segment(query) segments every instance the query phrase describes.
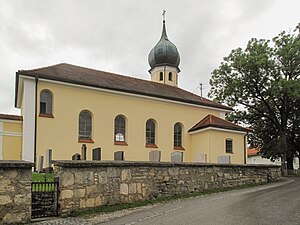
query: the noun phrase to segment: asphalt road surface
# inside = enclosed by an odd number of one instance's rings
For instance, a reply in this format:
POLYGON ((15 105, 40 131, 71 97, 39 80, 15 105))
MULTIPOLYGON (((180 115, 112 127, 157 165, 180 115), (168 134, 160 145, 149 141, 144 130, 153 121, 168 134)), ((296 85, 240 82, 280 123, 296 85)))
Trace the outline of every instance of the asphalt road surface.
POLYGON ((251 188, 220 193, 207 196, 200 196, 183 200, 158 205, 144 210, 131 213, 123 217, 117 218, 101 224, 104 225, 190 225, 300 225, 300 178, 292 178, 283 182, 251 188))

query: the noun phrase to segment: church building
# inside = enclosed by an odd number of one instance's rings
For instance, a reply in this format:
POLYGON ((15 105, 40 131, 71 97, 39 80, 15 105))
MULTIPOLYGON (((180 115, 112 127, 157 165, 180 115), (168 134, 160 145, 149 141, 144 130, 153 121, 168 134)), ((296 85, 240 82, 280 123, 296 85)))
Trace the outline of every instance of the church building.
POLYGON ((169 162, 231 163, 242 164, 246 163, 247 129, 225 120, 226 113, 230 113, 232 109, 182 89, 178 85, 178 80, 180 56, 176 46, 168 39, 165 21, 163 20, 162 34, 160 39, 148 55, 150 81, 64 63, 31 70, 19 70, 16 74, 15 99, 15 107, 21 109, 21 117, 0 115, 0 152, 2 159, 21 159, 37 163, 38 156, 46 154, 46 149, 52 149, 52 160, 70 160, 77 153, 81 154, 81 159, 92 160, 162 161, 169 162), (9 147, 5 143, 5 128, 4 123, 13 124, 20 130, 21 135, 17 136, 20 144, 9 147))

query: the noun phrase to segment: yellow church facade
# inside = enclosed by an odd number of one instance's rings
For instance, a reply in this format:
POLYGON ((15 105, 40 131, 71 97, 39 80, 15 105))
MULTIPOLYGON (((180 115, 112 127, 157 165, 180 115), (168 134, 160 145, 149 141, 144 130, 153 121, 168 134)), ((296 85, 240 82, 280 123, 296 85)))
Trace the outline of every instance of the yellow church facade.
MULTIPOLYGON (((161 159, 164 161, 171 161, 171 152, 178 151, 184 152, 184 161, 196 161, 197 149, 204 152, 205 147, 200 147, 203 142, 197 143, 198 138, 195 138, 193 147, 193 136, 197 136, 205 138, 206 132, 197 134, 189 134, 188 130, 195 124, 195 122, 209 114, 219 116, 224 112, 218 110, 166 101, 148 97, 120 93, 116 93, 104 90, 96 90, 83 87, 72 86, 64 87, 64 84, 49 82, 41 82, 39 89, 39 93, 44 90, 51 90, 53 97, 53 118, 49 117, 37 116, 37 155, 41 154, 45 155, 45 150, 50 147, 53 151, 54 157, 58 159, 71 159, 72 154, 81 152, 82 143, 87 146, 87 160, 92 159, 92 149, 101 147, 103 160, 112 160, 114 157, 114 152, 123 151, 125 160, 143 160, 149 161, 149 152, 155 150, 161 151, 161 159), (92 120, 91 137, 86 140, 79 138, 79 116, 82 111, 87 111, 91 114, 92 120), (124 141, 118 141, 115 133, 116 119, 119 116, 123 117, 125 121, 124 141), (154 120, 155 128, 154 136, 155 140, 153 144, 148 144, 146 138, 146 124, 148 120, 154 120), (177 122, 182 126, 182 142, 181 146, 174 146, 174 127, 177 122), (76 100, 76 104, 65 104, 74 102, 74 97, 76 100)), ((238 159, 243 157, 243 149, 238 150, 232 160, 236 162, 242 162, 238 159)), ((224 138, 233 138, 237 141, 240 134, 232 133, 228 130, 224 138)), ((208 162, 216 162, 216 158, 212 159, 208 158, 208 162)), ((215 130, 212 135, 219 136, 215 130)))
POLYGON ((22 117, 20 116, 10 115, 0 114, 0 160, 21 160, 22 158, 22 117))
POLYGON ((167 37, 165 22, 163 20, 163 30, 160 40, 150 52, 148 58, 150 69, 151 81, 105 72, 64 63, 42 68, 30 70, 18 70, 16 77, 16 85, 15 106, 21 110, 20 130, 22 143, 18 151, 21 159, 36 162, 39 155, 46 155, 46 149, 52 149, 52 159, 70 159, 77 153, 81 154, 81 159, 93 160, 163 161, 183 162, 232 163, 242 164, 246 162, 246 137, 249 130, 225 120, 225 115, 233 110, 228 107, 214 102, 184 90, 178 87, 178 78, 180 58, 177 48, 167 37))

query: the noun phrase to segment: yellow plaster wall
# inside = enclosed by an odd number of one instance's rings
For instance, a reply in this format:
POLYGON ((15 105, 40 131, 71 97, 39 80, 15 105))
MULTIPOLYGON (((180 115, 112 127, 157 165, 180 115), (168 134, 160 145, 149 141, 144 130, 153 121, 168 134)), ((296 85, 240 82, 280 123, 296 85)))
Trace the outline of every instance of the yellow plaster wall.
POLYGON ((16 122, 14 121, 10 122, 6 121, 8 122, 3 122, 3 129, 5 132, 9 132, 22 133, 22 122, 16 122))
POLYGON ((6 121, 4 123, 3 121, 3 126, 2 147, 2 154, 3 160, 21 160, 22 158, 22 136, 20 136, 22 133, 22 123, 13 121, 12 122, 6 121))
POLYGON ((198 160, 198 154, 201 153, 207 154, 207 161, 209 164, 209 152, 210 148, 209 141, 209 131, 204 131, 202 132, 198 132, 191 135, 192 148, 191 155, 191 161, 197 162, 198 160))
POLYGON ((125 151, 125 160, 149 160, 149 152, 152 150, 161 150, 162 154, 162 161, 170 161, 173 150, 173 127, 176 122, 180 122, 184 125, 183 130, 184 161, 191 161, 191 150, 192 146, 190 136, 187 131, 200 120, 204 118, 207 114, 220 115, 220 111, 159 101, 149 99, 110 93, 106 93, 95 90, 81 88, 45 82, 40 81, 38 85, 38 93, 44 89, 49 89, 53 94, 53 114, 54 118, 48 118, 38 117, 37 130, 37 157, 40 153, 44 155, 47 148, 53 148, 53 159, 70 159, 73 154, 80 151, 82 143, 78 143, 78 118, 80 111, 85 110, 91 111, 93 115, 93 137, 94 143, 86 143, 88 148, 87 155, 87 160, 91 159, 92 149, 98 147, 102 147, 102 160, 112 160, 114 152, 120 150, 125 151), (120 114, 126 116, 127 122, 127 127, 126 140, 129 146, 122 146, 114 145, 114 117, 120 114), (145 147, 145 131, 146 121, 152 117, 157 123, 157 138, 156 142, 158 149, 145 147))
POLYGON ((244 134, 227 131, 224 131, 210 130, 210 145, 211 147, 210 152, 210 156, 211 162, 216 163, 217 163, 217 160, 218 156, 225 155, 230 155, 231 157, 231 163, 234 164, 243 164, 244 162, 244 134), (233 153, 226 153, 225 145, 225 141, 227 138, 232 139, 233 143, 233 153))

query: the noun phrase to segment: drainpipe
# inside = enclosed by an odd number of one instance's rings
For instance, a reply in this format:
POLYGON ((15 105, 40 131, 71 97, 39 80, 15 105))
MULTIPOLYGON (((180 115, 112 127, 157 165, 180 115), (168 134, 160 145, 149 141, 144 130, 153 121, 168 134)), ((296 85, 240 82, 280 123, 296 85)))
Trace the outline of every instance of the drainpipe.
POLYGON ((37 165, 36 166, 37 162, 37 154, 36 156, 37 152, 36 150, 37 142, 37 137, 36 139, 37 135, 37 98, 38 82, 38 78, 36 75, 35 80, 35 122, 34 139, 34 165, 35 163, 34 167, 34 171, 36 171, 37 165))
POLYGON ((246 138, 248 135, 248 131, 244 136, 244 164, 248 163, 247 162, 247 147, 246 138))

